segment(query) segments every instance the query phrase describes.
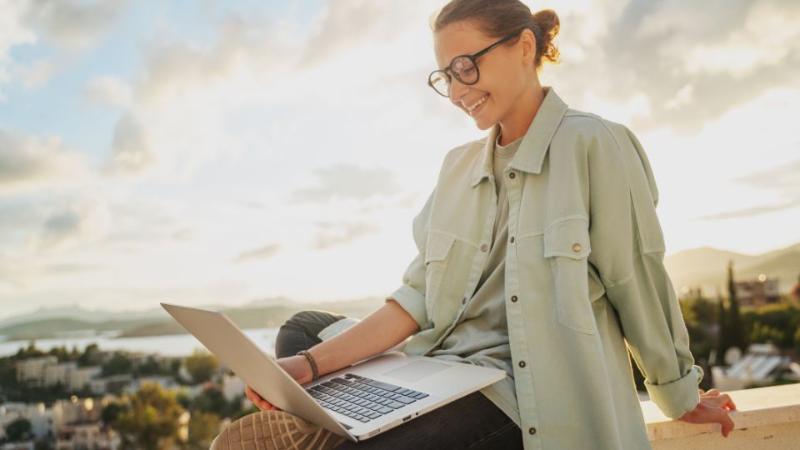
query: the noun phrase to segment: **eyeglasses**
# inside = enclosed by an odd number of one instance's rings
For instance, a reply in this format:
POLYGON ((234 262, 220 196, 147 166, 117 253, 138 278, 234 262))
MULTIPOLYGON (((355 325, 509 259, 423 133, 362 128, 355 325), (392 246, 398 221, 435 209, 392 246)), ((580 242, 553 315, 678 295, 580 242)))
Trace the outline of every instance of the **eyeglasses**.
POLYGON ((440 95, 444 97, 449 97, 450 86, 451 82, 451 73, 461 83, 467 85, 472 85, 478 82, 479 78, 479 70, 476 60, 499 45, 510 40, 520 33, 514 33, 505 37, 485 48, 473 54, 460 55, 453 58, 447 68, 435 70, 429 74, 428 81, 428 85, 432 88, 440 95))

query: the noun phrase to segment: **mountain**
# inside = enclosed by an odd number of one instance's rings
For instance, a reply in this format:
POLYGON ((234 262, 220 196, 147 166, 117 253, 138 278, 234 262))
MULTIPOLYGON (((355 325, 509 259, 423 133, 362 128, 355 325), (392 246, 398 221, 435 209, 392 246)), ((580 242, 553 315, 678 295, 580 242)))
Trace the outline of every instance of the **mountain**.
MULTIPOLYGON (((184 329, 178 324, 161 308, 133 313, 128 312, 92 311, 76 308, 57 308, 13 317, 0 322, 0 340, 19 340, 57 338, 76 333, 90 334, 114 331, 119 333, 119 337, 138 337, 185 333, 184 329)), ((380 299, 374 298, 329 302, 302 303, 283 298, 258 300, 241 307, 225 308, 210 306, 198 306, 207 309, 221 310, 241 328, 278 327, 296 312, 307 309, 325 310, 351 317, 362 318, 380 307, 382 303, 380 299)))
POLYGON ((0 320, 0 330, 16 324, 22 324, 42 321, 50 319, 68 319, 88 323, 100 323, 115 320, 142 320, 158 318, 162 316, 163 312, 160 308, 156 309, 125 311, 111 311, 87 309, 76 305, 71 306, 48 308, 40 308, 33 312, 17 315, 0 320))
POLYGON ((740 280, 754 279, 763 274, 770 278, 777 278, 779 282, 779 288, 782 293, 788 293, 797 282, 800 275, 800 244, 795 244, 787 247, 756 255, 747 255, 708 247, 686 250, 665 257, 665 265, 675 287, 679 292, 685 287, 701 287, 706 294, 713 295, 720 289, 726 289, 726 273, 728 261, 733 261, 735 277, 740 280))

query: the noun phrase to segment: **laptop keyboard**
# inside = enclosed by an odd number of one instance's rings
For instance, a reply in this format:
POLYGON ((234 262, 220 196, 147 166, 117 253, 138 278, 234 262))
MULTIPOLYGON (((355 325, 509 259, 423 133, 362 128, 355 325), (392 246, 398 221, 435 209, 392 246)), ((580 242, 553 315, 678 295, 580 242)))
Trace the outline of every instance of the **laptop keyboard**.
POLYGON ((307 389, 309 393, 324 407, 365 423, 419 400, 429 396, 428 394, 404 388, 347 372, 343 377, 337 377, 307 389))

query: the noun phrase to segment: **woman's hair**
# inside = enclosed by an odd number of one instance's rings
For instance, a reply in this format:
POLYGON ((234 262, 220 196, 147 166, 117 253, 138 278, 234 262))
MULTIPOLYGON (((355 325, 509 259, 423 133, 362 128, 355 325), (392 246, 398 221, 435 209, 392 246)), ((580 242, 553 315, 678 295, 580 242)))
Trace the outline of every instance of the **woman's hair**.
POLYGON ((556 12, 551 9, 545 9, 533 14, 527 5, 518 0, 452 0, 436 13, 432 21, 431 26, 434 32, 438 32, 447 25, 466 20, 471 20, 476 22, 483 32, 492 37, 500 38, 511 34, 520 32, 526 28, 531 29, 536 39, 536 53, 534 65, 537 69, 541 66, 543 58, 553 63, 558 63, 560 54, 553 42, 559 31, 559 20, 556 12))

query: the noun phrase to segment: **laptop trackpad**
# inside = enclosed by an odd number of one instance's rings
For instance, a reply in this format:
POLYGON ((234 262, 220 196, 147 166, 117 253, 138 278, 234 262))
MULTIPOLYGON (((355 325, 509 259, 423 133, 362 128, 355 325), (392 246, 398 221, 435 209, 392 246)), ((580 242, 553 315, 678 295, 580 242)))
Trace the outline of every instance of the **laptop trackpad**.
POLYGON ((450 365, 424 360, 417 360, 396 368, 382 374, 384 375, 409 382, 414 382, 436 373, 447 369, 451 367, 450 365))

